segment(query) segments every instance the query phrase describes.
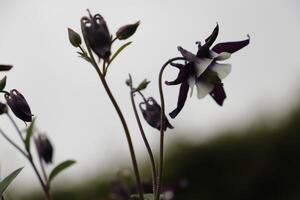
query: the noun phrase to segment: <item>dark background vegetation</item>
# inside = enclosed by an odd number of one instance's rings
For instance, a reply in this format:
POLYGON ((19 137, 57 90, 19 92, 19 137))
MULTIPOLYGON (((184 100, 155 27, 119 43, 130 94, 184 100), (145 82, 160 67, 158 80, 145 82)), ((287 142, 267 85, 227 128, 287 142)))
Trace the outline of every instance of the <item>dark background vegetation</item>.
MULTIPOLYGON (((173 186, 184 179, 185 187, 176 190, 174 200, 217 200, 221 199, 236 200, 296 200, 300 199, 300 124, 300 107, 298 107, 279 124, 272 126, 266 126, 257 124, 251 128, 244 130, 226 133, 222 136, 204 144, 199 144, 177 143, 170 147, 166 159, 166 164, 164 183, 169 186, 173 186)), ((61 200, 72 199, 77 200, 94 200, 98 199, 109 200, 109 190, 110 180, 100 177, 95 180, 77 187, 66 189, 63 187, 54 191, 54 200, 61 200)), ((41 196, 31 194, 26 197, 19 197, 23 200, 29 200, 42 199, 41 196)))

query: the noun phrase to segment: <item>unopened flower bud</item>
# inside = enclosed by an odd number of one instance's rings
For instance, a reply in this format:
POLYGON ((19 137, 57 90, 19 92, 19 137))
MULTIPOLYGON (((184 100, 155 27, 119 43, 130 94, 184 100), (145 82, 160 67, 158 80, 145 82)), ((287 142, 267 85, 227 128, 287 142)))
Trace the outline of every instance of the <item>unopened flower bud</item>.
POLYGON ((146 89, 148 85, 148 84, 151 82, 146 79, 144 79, 138 86, 135 90, 136 91, 140 91, 146 89))
POLYGON ((0 71, 7 71, 11 69, 12 67, 12 65, 0 65, 0 71))
POLYGON ((140 23, 140 21, 137 22, 133 24, 130 24, 120 27, 116 33, 116 35, 119 40, 123 40, 127 39, 133 35, 136 31, 140 23))
POLYGON ((3 113, 7 113, 7 108, 6 104, 4 104, 0 102, 0 115, 5 114, 3 113))
POLYGON ((6 84, 6 80, 7 78, 5 75, 0 81, 0 91, 1 91, 5 88, 6 84))
MULTIPOLYGON (((139 105, 144 118, 146 120, 149 125, 159 130, 161 129, 161 109, 160 105, 156 102, 154 98, 150 97, 145 101, 140 103, 140 105, 139 105)), ((166 130, 168 126, 168 128, 172 129, 173 127, 169 122, 166 116, 164 116, 164 130, 166 130)))
POLYGON ((68 34, 70 43, 75 47, 79 47, 81 45, 82 41, 80 35, 76 32, 70 28, 68 28, 68 34))
POLYGON ((30 108, 24 96, 15 89, 13 90, 11 90, 9 94, 5 94, 5 98, 9 107, 15 115, 17 117, 25 122, 31 122, 32 120, 32 116, 30 108))
POLYGON ((52 163, 53 153, 53 147, 51 143, 45 134, 39 134, 37 138, 35 138, 35 142, 37 150, 39 157, 47 163, 47 164, 52 163))

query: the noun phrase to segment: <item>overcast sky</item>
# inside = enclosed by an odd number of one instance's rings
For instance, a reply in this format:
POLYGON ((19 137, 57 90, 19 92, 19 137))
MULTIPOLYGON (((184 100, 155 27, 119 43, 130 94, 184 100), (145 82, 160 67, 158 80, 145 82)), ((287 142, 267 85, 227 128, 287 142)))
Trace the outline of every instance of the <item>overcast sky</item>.
MULTIPOLYGON (((300 72, 299 40, 300 30, 299 0, 235 0, 219 1, 215 0, 179 1, 175 0, 157 1, 134 0, 122 1, 71 1, 53 0, 49 1, 31 0, 24 1, 8 0, 0 0, 0 63, 13 64, 14 68, 8 74, 7 89, 17 88, 27 99, 33 112, 36 116, 39 129, 46 132, 55 146, 55 159, 56 163, 69 158, 75 158, 79 163, 57 181, 70 178, 75 182, 84 176, 91 176, 100 169, 109 167, 116 172, 120 163, 124 160, 130 165, 125 137, 118 118, 105 93, 93 68, 86 62, 77 57, 76 50, 69 43, 67 35, 67 27, 80 31, 79 21, 89 7, 93 13, 102 13, 112 34, 122 25, 141 20, 141 24, 136 34, 131 38, 132 44, 114 62, 108 74, 107 79, 127 118, 139 157, 145 154, 142 141, 135 124, 127 88, 124 82, 130 72, 136 83, 145 78, 153 81, 145 93, 158 99, 157 76, 161 65, 170 58, 180 55, 177 50, 178 44, 195 53, 196 49, 195 41, 203 40, 211 33, 217 21, 220 27, 218 42, 240 40, 245 39, 248 33, 251 37, 250 45, 233 55, 228 62, 232 64, 232 73, 224 80, 225 88, 228 97, 225 101, 224 106, 220 107, 209 97, 200 101, 194 96, 188 99, 186 105, 178 117, 171 122, 182 135, 175 134, 175 130, 167 133, 167 140, 171 141, 178 138, 201 141, 229 128, 236 128, 249 125, 257 116, 271 115, 277 118, 288 109, 298 95, 300 72), (116 160, 116 155, 122 158, 116 160)), ((32 170, 22 156, 0 137, 0 153, 1 175, 21 166, 27 166, 16 182, 20 185, 23 181, 30 180, 37 184, 32 170)), ((164 87, 167 104, 167 111, 173 110, 176 106, 178 87, 164 87)), ((19 139, 4 115, 0 117, 0 127, 7 131, 15 140, 19 139)), ((157 151, 159 133, 145 124, 149 139, 157 151)), ((169 68, 164 76, 168 79, 173 79, 178 71, 169 68)), ((123 43, 117 41, 112 48, 115 49, 123 43)), ((20 122, 20 128, 25 126, 20 122)))

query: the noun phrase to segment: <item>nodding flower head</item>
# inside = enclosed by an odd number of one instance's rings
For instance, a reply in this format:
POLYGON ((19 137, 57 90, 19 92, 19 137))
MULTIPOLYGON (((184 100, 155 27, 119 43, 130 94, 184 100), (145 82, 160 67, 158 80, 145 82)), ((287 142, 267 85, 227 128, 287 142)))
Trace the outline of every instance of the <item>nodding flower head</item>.
POLYGON ((15 115, 17 117, 25 122, 31 122, 33 114, 32 116, 31 110, 24 96, 15 89, 11 90, 10 93, 6 94, 5 93, 5 98, 9 107, 15 115))
POLYGON ((101 59, 104 59, 107 63, 109 60, 109 58, 111 54, 111 45, 112 41, 111 36, 107 27, 106 23, 104 19, 100 14, 96 14, 93 16, 88 9, 89 15, 88 17, 85 16, 81 18, 81 27, 85 40, 91 48, 96 55, 101 59))
POLYGON ((191 89, 191 96, 195 85, 197 89, 197 96, 199 99, 204 97, 209 93, 216 103, 222 106, 226 96, 223 86, 222 80, 231 72, 231 64, 225 64, 218 62, 230 58, 231 54, 241 49, 249 44, 250 38, 240 41, 219 43, 210 49, 210 48, 216 39, 219 31, 218 24, 214 30, 209 37, 205 40, 205 44, 203 45, 199 42, 195 42, 198 46, 198 50, 196 55, 180 47, 178 49, 187 62, 185 64, 175 63, 171 63, 171 65, 179 69, 179 73, 177 77, 174 81, 166 81, 166 85, 176 85, 181 84, 177 104, 177 108, 173 110, 170 114, 171 118, 175 118, 182 109, 185 103, 189 89, 191 89))
POLYGON ((45 134, 39 134, 37 138, 35 138, 35 142, 37 150, 39 157, 47 163, 47 164, 52 163, 53 153, 53 147, 51 143, 45 134))
MULTIPOLYGON (((140 103, 139 106, 143 115, 144 118, 149 125, 159 130, 161 129, 161 108, 159 104, 157 103, 153 97, 149 97, 148 99, 143 102, 140 103)), ((164 128, 162 129, 166 130, 168 128, 172 129, 173 127, 169 122, 166 116, 164 118, 164 128)))

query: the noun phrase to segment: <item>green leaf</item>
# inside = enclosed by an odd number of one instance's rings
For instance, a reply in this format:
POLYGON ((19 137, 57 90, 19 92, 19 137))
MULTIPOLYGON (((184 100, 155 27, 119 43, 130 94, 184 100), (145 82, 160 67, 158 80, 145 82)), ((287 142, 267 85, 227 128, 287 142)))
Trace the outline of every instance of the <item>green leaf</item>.
POLYGON ((122 50, 123 50, 133 42, 128 42, 124 44, 114 53, 109 62, 108 64, 109 66, 111 62, 112 64, 112 62, 118 55, 118 54, 122 52, 122 50))
POLYGON ((77 162, 73 160, 68 160, 66 161, 65 161, 61 163, 54 168, 50 174, 49 179, 49 183, 61 172, 71 166, 77 162))
POLYGON ((82 58, 88 62, 91 63, 91 61, 87 53, 84 51, 84 53, 80 52, 76 52, 78 53, 80 58, 82 58))
POLYGON ((26 131, 27 132, 25 140, 25 147, 28 152, 30 151, 30 143, 32 135, 33 135, 35 122, 35 117, 26 131))
POLYGON ((0 91, 1 91, 5 88, 6 84, 7 77, 5 75, 0 81, 0 91))
POLYGON ((0 197, 2 196, 4 192, 11 183, 17 176, 21 171, 23 168, 24 167, 20 168, 16 170, 9 175, 0 182, 0 197))

